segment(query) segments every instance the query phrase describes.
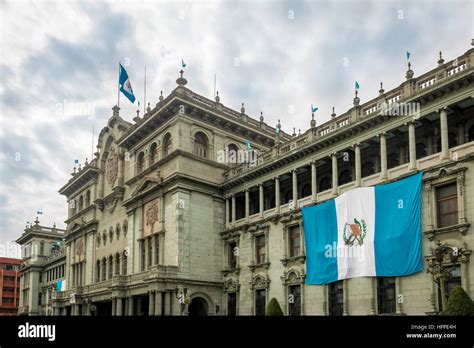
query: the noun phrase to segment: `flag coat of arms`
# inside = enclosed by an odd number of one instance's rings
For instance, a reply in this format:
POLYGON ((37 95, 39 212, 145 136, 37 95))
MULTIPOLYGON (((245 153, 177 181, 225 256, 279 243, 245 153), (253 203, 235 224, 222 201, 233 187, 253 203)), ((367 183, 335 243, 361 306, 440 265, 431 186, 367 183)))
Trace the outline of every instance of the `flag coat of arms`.
POLYGON ((129 79, 128 74, 123 66, 119 63, 120 68, 119 79, 119 84, 120 92, 121 92, 129 99, 131 103, 135 103, 135 98, 131 84, 129 79))
POLYGON ((302 208, 306 248, 307 284, 327 284, 338 280, 356 277, 379 276, 403 276, 422 271, 421 234, 421 196, 422 172, 410 177, 389 184, 354 189, 324 203, 302 208))

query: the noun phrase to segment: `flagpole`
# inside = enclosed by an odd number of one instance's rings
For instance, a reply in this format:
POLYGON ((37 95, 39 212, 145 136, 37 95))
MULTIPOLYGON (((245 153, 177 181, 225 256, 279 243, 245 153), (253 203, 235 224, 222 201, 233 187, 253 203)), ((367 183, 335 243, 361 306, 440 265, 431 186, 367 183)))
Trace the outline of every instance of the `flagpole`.
POLYGON ((119 69, 118 80, 119 78, 118 82, 117 91, 118 89, 117 93, 118 91, 118 98, 117 105, 119 108, 120 102, 120 60, 119 62, 119 66, 118 67, 119 69))
POLYGON ((216 96, 216 75, 215 73, 214 86, 214 99, 216 96))
POLYGON ((144 103, 143 107, 144 111, 143 110, 143 115, 145 115, 146 107, 146 67, 145 65, 144 78, 144 103))

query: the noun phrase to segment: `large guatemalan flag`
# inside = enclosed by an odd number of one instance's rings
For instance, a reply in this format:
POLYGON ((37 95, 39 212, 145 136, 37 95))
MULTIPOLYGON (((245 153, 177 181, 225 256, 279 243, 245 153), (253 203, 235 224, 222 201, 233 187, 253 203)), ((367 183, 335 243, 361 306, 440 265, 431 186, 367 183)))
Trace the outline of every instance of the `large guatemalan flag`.
POLYGON ((135 98, 130 81, 128 75, 128 74, 124 67, 119 62, 119 86, 120 92, 121 92, 129 99, 131 103, 135 103, 135 98))
POLYGON ((347 278, 371 276, 403 276, 422 271, 422 265, 420 221, 422 173, 389 184, 354 189, 343 194, 336 198, 321 204, 302 208, 306 246, 307 284, 325 284, 347 278))

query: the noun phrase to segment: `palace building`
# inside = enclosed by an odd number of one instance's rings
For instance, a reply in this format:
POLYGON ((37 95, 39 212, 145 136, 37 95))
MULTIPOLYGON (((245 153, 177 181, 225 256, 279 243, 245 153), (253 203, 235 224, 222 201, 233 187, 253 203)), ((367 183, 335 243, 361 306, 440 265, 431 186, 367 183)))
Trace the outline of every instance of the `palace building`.
MULTIPOLYGON (((385 92, 381 83, 378 97, 363 103, 356 91, 352 108, 337 116, 334 110, 329 121, 320 125, 308 117, 308 130, 290 135, 282 131, 280 121, 275 128, 265 123, 263 113, 258 120, 247 115, 243 103, 240 112, 224 106, 218 94, 212 101, 188 89, 182 70, 175 89, 140 117, 138 113, 131 123, 121 118, 119 106, 112 107, 112 114, 99 136, 95 158, 74 170, 70 180, 58 191, 68 199, 67 229, 64 233, 35 231, 30 226, 18 242, 23 245, 32 239, 35 243, 64 240, 65 287, 50 287, 52 315, 262 315, 271 297, 277 299, 286 315, 313 315, 438 314, 445 302, 443 298, 455 285, 461 285, 474 299, 474 268, 469 261, 474 239, 471 222, 474 218, 474 47, 461 56, 446 62, 440 57, 435 68, 419 76, 409 67, 403 82, 396 88, 385 92), (301 207, 322 203, 354 188, 393 182, 419 172, 423 173, 421 234, 424 269, 431 269, 436 262, 446 271, 440 276, 424 272, 402 277, 372 277, 354 278, 325 285, 305 285, 306 263, 301 207), (234 153, 249 150, 256 154, 254 160, 241 163, 220 160, 222 152, 234 153), (436 250, 446 245, 454 252, 442 254, 436 250)), ((40 298, 30 293, 39 274, 22 270, 22 293, 19 306, 29 307, 30 314, 46 314, 35 309, 40 298)), ((43 297, 49 285, 44 283, 46 267, 42 265, 43 297)))

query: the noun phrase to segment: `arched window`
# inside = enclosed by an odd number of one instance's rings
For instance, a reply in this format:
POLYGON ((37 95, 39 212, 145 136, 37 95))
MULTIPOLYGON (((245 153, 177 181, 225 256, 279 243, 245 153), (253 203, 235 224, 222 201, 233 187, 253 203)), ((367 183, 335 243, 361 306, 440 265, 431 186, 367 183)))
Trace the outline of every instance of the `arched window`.
POLYGON ((352 176, 350 171, 348 170, 343 170, 339 176, 339 185, 343 185, 352 181, 352 176))
POLYGON ((106 276, 107 262, 105 256, 102 260, 102 281, 105 281, 106 280, 106 276))
POLYGON ((84 200, 82 194, 79 198, 79 211, 82 211, 83 207, 84 200))
POLYGON ((426 146, 424 143, 417 143, 416 146, 416 158, 419 159, 425 157, 427 155, 427 151, 426 146))
POLYGON ((71 215, 75 215, 77 212, 77 200, 72 200, 70 203, 71 211, 71 215))
POLYGON ((399 165, 399 159, 398 161, 399 155, 395 153, 389 153, 387 156, 387 167, 388 169, 393 168, 399 165))
POLYGON ((103 241, 103 245, 106 245, 107 237, 106 229, 105 231, 104 229, 102 237, 103 241))
POLYGON ((96 243, 96 247, 99 247, 101 242, 101 237, 100 232, 98 235, 97 233, 96 243))
POLYGON ((116 253, 115 258, 115 275, 120 275, 120 257, 119 253, 116 253))
POLYGON ((109 237, 111 243, 113 240, 113 234, 114 232, 113 227, 110 227, 109 232, 109 237))
POLYGON ((281 204, 285 204, 289 202, 289 201, 293 199, 293 194, 292 190, 288 190, 284 195, 282 195, 283 202, 282 200, 281 204))
POLYGON ((375 170, 373 162, 369 161, 367 162, 366 162, 362 165, 361 172, 362 177, 365 177, 375 174, 375 170))
POLYGON ((116 233, 116 239, 119 240, 120 236, 120 225, 121 224, 117 223, 115 231, 116 233))
POLYGON ((469 141, 474 141, 474 125, 470 127, 468 131, 468 141, 471 142, 469 141))
POLYGON ((155 143, 153 143, 150 149, 149 160, 150 166, 158 161, 158 155, 157 144, 155 143))
POLYGON ((207 137, 204 133, 200 132, 197 132, 194 139, 194 154, 198 156, 203 158, 207 158, 208 156, 208 141, 207 137))
POLYGON ((113 275, 113 257, 111 254, 109 257, 108 274, 108 279, 111 279, 113 275))
POLYGON ((125 237, 128 231, 128 222, 126 220, 123 222, 123 226, 122 228, 124 236, 125 237))
POLYGON ((137 173, 139 174, 143 172, 145 168, 145 156, 143 152, 140 152, 137 159, 137 173))
POLYGON ((163 153, 163 157, 167 156, 172 150, 172 140, 171 135, 172 134, 168 133, 164 136, 163 140, 162 149, 163 153))
POLYGON ((308 184, 307 184, 303 186, 301 190, 301 194, 300 197, 302 198, 307 197, 311 195, 311 186, 308 184))
POLYGON ((331 188, 331 182, 329 178, 330 177, 325 177, 321 179, 319 183, 319 192, 322 192, 327 190, 331 188))
POLYGON ((238 162, 238 153, 239 149, 236 144, 230 143, 227 148, 228 162, 229 165, 236 165, 238 162))
POLYGON ((100 282, 100 260, 97 260, 96 267, 96 282, 100 282))
POLYGON ((122 264, 122 275, 127 275, 127 255, 124 251, 123 255, 122 264))
POLYGON ((90 190, 89 189, 86 193, 85 203, 85 207, 89 207, 90 206, 91 196, 90 190))

